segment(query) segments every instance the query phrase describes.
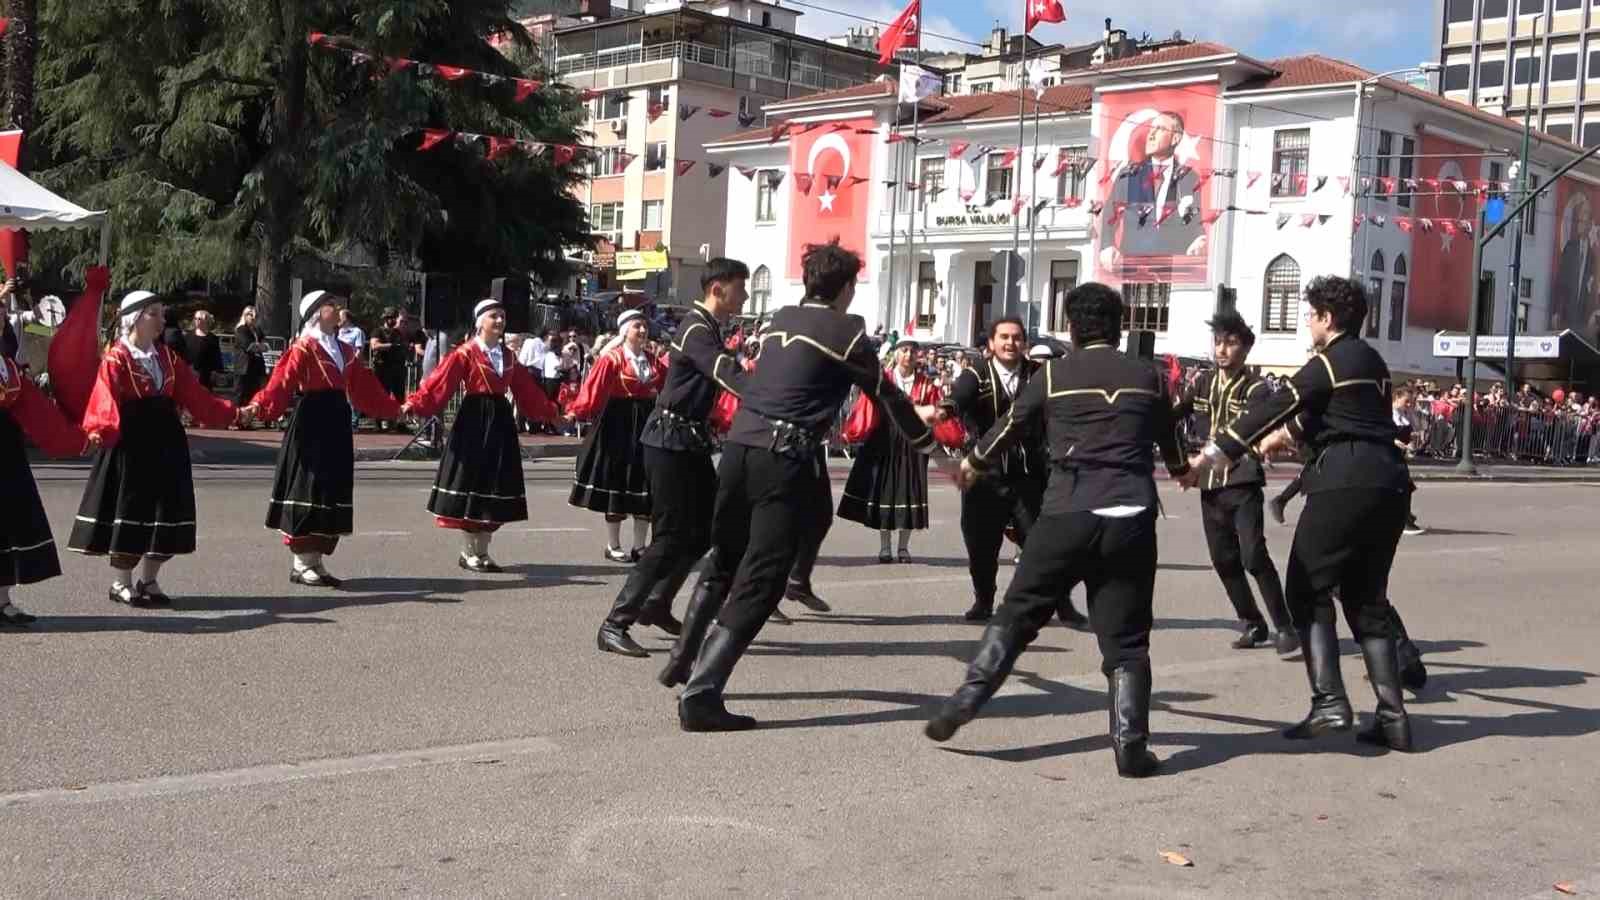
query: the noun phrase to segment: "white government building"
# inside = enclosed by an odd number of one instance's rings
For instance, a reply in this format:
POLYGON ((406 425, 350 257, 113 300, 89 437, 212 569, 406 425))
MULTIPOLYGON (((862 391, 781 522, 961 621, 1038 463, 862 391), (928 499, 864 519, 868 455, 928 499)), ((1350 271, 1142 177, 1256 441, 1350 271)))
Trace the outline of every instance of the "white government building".
MULTIPOLYGON (((1519 124, 1318 54, 1260 61, 1218 44, 1196 43, 1055 74, 1060 84, 1025 94, 1027 142, 1019 147, 1017 92, 929 97, 914 109, 889 80, 767 105, 765 126, 705 144, 708 160, 729 165, 726 253, 753 269, 751 312, 800 301, 796 244, 831 231, 868 259, 852 310, 874 324, 929 340, 971 345, 1006 305, 994 259, 1011 248, 1018 206, 1025 276, 1011 308, 1042 332, 1065 336, 1060 299, 1076 283, 1092 278, 1120 285, 1130 304, 1130 327, 1154 331, 1156 352, 1203 358, 1211 351, 1206 321, 1221 304, 1233 303, 1259 335, 1251 363, 1282 371, 1304 363, 1309 341, 1298 296, 1305 283, 1322 274, 1359 275, 1377 301, 1365 331, 1397 374, 1455 374, 1455 361, 1434 355, 1436 332, 1466 329, 1476 213, 1510 190, 1522 131, 1519 124), (915 182, 919 190, 894 190, 890 181, 915 182)), ((1592 341, 1600 307, 1591 260, 1599 238, 1600 163, 1586 162, 1555 186, 1542 180, 1582 151, 1566 141, 1534 132, 1531 172, 1545 190, 1523 232, 1521 281, 1515 290, 1520 333, 1554 334, 1570 326, 1592 341)), ((1505 334, 1513 226, 1485 249, 1484 267, 1492 298, 1480 318, 1485 333, 1505 334)))

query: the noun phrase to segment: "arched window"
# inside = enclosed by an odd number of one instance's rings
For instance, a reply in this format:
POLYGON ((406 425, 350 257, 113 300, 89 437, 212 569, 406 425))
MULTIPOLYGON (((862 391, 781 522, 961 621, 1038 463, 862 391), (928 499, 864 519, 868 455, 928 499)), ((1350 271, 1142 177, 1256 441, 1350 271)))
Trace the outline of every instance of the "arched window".
POLYGON ((1301 273, 1299 265, 1291 256, 1284 254, 1273 260, 1267 267, 1265 276, 1262 324, 1265 333, 1294 333, 1297 328, 1297 313, 1301 292, 1301 273))
POLYGON ((1369 309, 1364 332, 1366 338, 1376 338, 1379 334, 1383 296, 1384 276, 1387 272, 1386 260, 1381 250, 1375 250, 1371 258, 1368 275, 1368 293, 1369 309))
MULTIPOLYGON (((1404 255, 1399 255, 1394 262, 1389 296, 1390 314, 1387 337, 1391 341, 1403 341, 1405 317, 1404 316, 1407 289, 1408 267, 1404 255)), ((1372 301, 1376 304, 1380 302, 1377 297, 1372 301)))
POLYGON ((770 272, 767 266, 762 265, 755 270, 750 280, 750 288, 749 292, 753 308, 752 313, 758 316, 767 314, 771 298, 770 277, 770 272))

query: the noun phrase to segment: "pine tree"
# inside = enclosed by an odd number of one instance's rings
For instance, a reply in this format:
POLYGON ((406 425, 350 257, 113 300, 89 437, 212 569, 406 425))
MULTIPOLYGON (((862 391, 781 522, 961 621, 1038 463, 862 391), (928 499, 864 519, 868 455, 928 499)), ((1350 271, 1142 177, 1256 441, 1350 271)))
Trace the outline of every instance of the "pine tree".
POLYGON ((510 0, 50 0, 42 0, 39 67, 43 151, 54 164, 42 177, 80 202, 112 211, 115 283, 161 291, 199 279, 220 281, 255 268, 259 317, 274 334, 289 332, 291 263, 297 254, 331 256, 358 250, 383 267, 465 272, 469 283, 497 273, 530 272, 551 279, 564 271, 560 249, 586 240, 585 212, 572 193, 583 156, 557 167, 549 156, 484 159, 481 149, 451 146, 419 151, 422 128, 440 128, 560 144, 574 144, 581 117, 576 94, 489 46, 490 36, 512 32, 528 60, 527 36, 513 23, 510 0), (385 60, 393 56, 505 75, 494 83, 471 79, 447 83, 414 67, 394 72, 385 60), (546 80, 548 85, 520 104, 514 100, 516 76, 546 80), (314 31, 331 37, 318 47, 307 40, 314 31))

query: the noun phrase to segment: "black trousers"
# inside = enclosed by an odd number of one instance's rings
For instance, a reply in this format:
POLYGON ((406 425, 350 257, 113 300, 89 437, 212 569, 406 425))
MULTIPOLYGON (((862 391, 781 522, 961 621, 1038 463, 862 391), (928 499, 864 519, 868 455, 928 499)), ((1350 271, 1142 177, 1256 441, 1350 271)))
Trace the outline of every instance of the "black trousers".
POLYGON ((1262 485, 1255 484, 1204 491, 1201 496, 1202 523, 1211 561, 1240 620, 1252 625, 1266 625, 1246 577, 1246 572, 1255 579, 1274 630, 1289 627, 1280 577, 1268 550, 1264 525, 1264 491, 1262 485))
MULTIPOLYGON (((643 457, 651 493, 652 539, 629 575, 607 619, 608 623, 624 628, 633 625, 654 589, 664 585, 680 586, 711 544, 711 525, 718 488, 717 472, 707 454, 687 451, 671 451, 645 445, 643 457)), ((659 598, 663 604, 670 607, 672 596, 659 598)))
POLYGON ((1389 575, 1410 505, 1406 493, 1372 488, 1349 488, 1308 494, 1306 504, 1297 526, 1286 573, 1286 598, 1289 615, 1297 627, 1306 627, 1313 621, 1334 621, 1332 595, 1337 592, 1348 623, 1356 636, 1399 637, 1386 592, 1389 575))
POLYGON ((756 634, 780 602, 801 547, 819 542, 833 511, 829 483, 823 458, 798 460, 760 448, 729 444, 723 449, 712 537, 714 552, 702 580, 716 587, 728 583, 727 594, 716 621, 736 634, 756 634))
POLYGON ((819 510, 820 520, 813 523, 814 527, 805 533, 797 536, 799 540, 795 560, 788 579, 790 584, 806 590, 812 590, 812 576, 822 546, 834 520, 834 512, 831 496, 831 480, 825 469, 821 477, 828 502, 826 509, 819 510))
POLYGON ((983 477, 962 495, 960 525, 969 560, 969 571, 975 596, 979 602, 992 603, 995 596, 1000 551, 1003 545, 1005 528, 1014 525, 1020 545, 1025 545, 1039 515, 1045 486, 1044 474, 1000 477, 983 477))
POLYGON ((1024 546, 1022 561, 991 624, 1012 627, 1025 648, 1056 613, 1063 585, 1080 581, 1086 584, 1088 615, 1102 654, 1102 672, 1109 674, 1116 669, 1148 660, 1153 614, 1153 594, 1158 558, 1154 510, 1149 510, 1129 518, 1107 518, 1088 512, 1049 514, 1038 519, 1024 546))

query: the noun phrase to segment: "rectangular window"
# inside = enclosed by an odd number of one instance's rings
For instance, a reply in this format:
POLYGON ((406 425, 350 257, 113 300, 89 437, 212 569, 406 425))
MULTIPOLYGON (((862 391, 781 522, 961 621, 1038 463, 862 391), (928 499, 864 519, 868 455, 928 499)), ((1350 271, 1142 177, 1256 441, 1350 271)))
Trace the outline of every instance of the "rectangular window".
POLYGON ((986 94, 992 92, 992 84, 988 83, 982 83, 978 84, 974 84, 971 89, 973 94, 986 94))
POLYGON ((1397 200, 1398 206, 1408 209, 1412 207, 1412 189, 1405 186, 1406 180, 1414 178, 1416 144, 1413 138, 1401 137, 1400 157, 1398 161, 1398 175, 1401 193, 1397 200))
POLYGON ((1531 298, 1533 287, 1533 279, 1529 277, 1523 277, 1520 279, 1519 292, 1521 298, 1531 298))
POLYGON ((916 324, 918 328, 933 328, 936 324, 935 306, 937 302, 938 288, 935 271, 935 264, 931 261, 923 261, 919 263, 918 278, 916 324))
POLYGON ((1274 132, 1273 168, 1274 180, 1272 191, 1273 197, 1304 196, 1307 186, 1301 184, 1300 176, 1307 175, 1309 167, 1309 129, 1285 129, 1274 132))
POLYGON ((1531 236, 1535 234, 1538 217, 1538 200, 1539 178, 1530 172, 1527 177, 1527 183, 1528 189, 1534 197, 1533 201, 1525 211, 1524 216, 1524 234, 1531 236))
POLYGON ((945 93, 949 95, 957 95, 961 93, 962 83, 962 75, 958 73, 954 73, 946 76, 944 85, 945 93))
POLYGON ((987 154, 986 169, 987 173, 986 186, 986 203, 991 204, 999 200, 1012 198, 1013 165, 1006 165, 1006 153, 996 150, 987 154))
POLYGON ((1585 122, 1582 129, 1582 145, 1586 148, 1591 148, 1600 145, 1600 121, 1595 121, 1591 122, 1585 122))
POLYGON ((1498 88, 1503 86, 1505 65, 1503 60, 1485 60, 1480 62, 1478 84, 1480 90, 1488 88, 1498 88))
POLYGON ((1079 262, 1075 259, 1055 260, 1051 262, 1049 295, 1051 307, 1051 331, 1059 333, 1068 331, 1068 318, 1066 308, 1066 298, 1068 293, 1077 286, 1079 275, 1079 262))
MULTIPOLYGON (((1376 154, 1375 175, 1380 178, 1392 176, 1392 162, 1391 158, 1393 151, 1394 135, 1386 131, 1380 131, 1376 154)), ((1381 183, 1375 181, 1373 189, 1375 195, 1382 196, 1386 193, 1381 183)))
POLYGON ((613 91, 603 94, 599 101, 600 109, 598 118, 605 120, 622 119, 626 114, 629 95, 624 91, 613 91))
POLYGON ((1381 315, 1381 299, 1383 295, 1383 278, 1373 277, 1369 279, 1369 288, 1368 295, 1371 299, 1364 333, 1366 338, 1377 338, 1379 334, 1381 315))
POLYGON ((1263 328, 1266 333, 1293 334, 1297 330, 1296 312, 1299 306, 1301 293, 1300 272, 1298 265, 1286 257, 1281 257, 1267 269, 1263 300, 1263 328))
POLYGON ((1582 5, 1582 0, 1554 0, 1554 10, 1559 11, 1580 9, 1582 5))
POLYGON ((670 105, 670 88, 664 85, 649 88, 647 103, 650 108, 659 108, 664 112, 670 105))
POLYGON ((643 203, 642 230, 657 231, 662 230, 663 224, 664 200, 648 200, 643 203))
POLYGON ((935 158, 926 158, 919 160, 918 181, 921 189, 917 193, 919 209, 934 201, 935 195, 943 189, 945 174, 945 159, 941 157, 935 158))
POLYGON ((1550 59, 1549 81, 1554 82, 1571 82, 1577 79, 1578 58, 1576 52, 1553 54, 1550 59))
POLYGON ((1512 68, 1514 85, 1525 85, 1538 82, 1541 70, 1540 60, 1536 58, 1523 57, 1514 60, 1512 68))
POLYGON ((1571 142, 1573 135, 1573 125, 1569 122, 1564 123, 1552 123, 1546 126, 1545 131, 1552 136, 1571 142))
POLYGON ((1508 0, 1483 0, 1482 5, 1482 18, 1485 20, 1500 18, 1501 19, 1505 18, 1508 12, 1509 6, 1508 0))
POLYGON ((1087 146, 1062 147, 1058 153, 1058 166, 1062 163, 1068 163, 1058 180, 1056 195, 1056 202, 1061 203, 1070 198, 1084 199, 1087 185, 1085 166, 1087 151, 1087 146))
POLYGON ((775 209, 776 181, 777 173, 771 170, 763 170, 757 173, 756 184, 756 222, 761 223, 771 223, 776 221, 775 209))
POLYGON ((625 168, 623 164, 624 157, 624 149, 620 144, 606 147, 596 148, 589 158, 590 174, 597 177, 623 174, 625 168))
MULTIPOLYGON (((1390 282, 1390 306, 1391 310, 1387 336, 1390 341, 1401 341, 1404 337, 1404 312, 1407 284, 1405 280, 1398 278, 1390 282)), ((1380 298, 1373 298, 1375 307, 1381 302, 1380 298)))
POLYGON ((656 171, 666 168, 667 162, 667 142, 654 142, 646 145, 645 171, 656 171))
POLYGON ((1505 197, 1500 187, 1504 179, 1504 165, 1499 162, 1490 162, 1488 168, 1488 179, 1490 186, 1488 193, 1489 197, 1505 197))
POLYGON ((618 202, 594 204, 591 208, 590 227, 591 232, 612 232, 619 231, 622 227, 622 210, 623 204, 618 202))
POLYGON ((1163 333, 1167 332, 1171 283, 1124 283, 1123 290, 1125 304, 1124 331, 1141 330, 1163 333))
POLYGON ((1471 67, 1468 63, 1449 64, 1444 69, 1443 84, 1444 90, 1449 91, 1466 90, 1470 87, 1471 67))
POLYGON ((1447 9, 1447 22, 1454 24, 1459 23, 1469 23, 1473 21, 1474 11, 1474 0, 1448 0, 1447 9))
POLYGON ((1519 0, 1518 5, 1518 11, 1520 15, 1531 15, 1545 12, 1545 0, 1519 0))
POLYGON ((1519 334, 1526 334, 1528 330, 1529 317, 1531 313, 1531 303, 1523 302, 1518 304, 1519 309, 1518 314, 1518 330, 1519 334))
POLYGON ((1591 80, 1600 79, 1600 49, 1591 49, 1588 55, 1587 60, 1586 77, 1591 80))

